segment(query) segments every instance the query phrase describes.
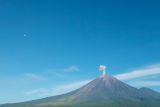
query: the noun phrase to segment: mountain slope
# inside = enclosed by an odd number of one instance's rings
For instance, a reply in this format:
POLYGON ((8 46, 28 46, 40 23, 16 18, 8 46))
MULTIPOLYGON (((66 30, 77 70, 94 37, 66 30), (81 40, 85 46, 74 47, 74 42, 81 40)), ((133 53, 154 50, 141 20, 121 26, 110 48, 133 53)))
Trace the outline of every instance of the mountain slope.
POLYGON ((32 101, 14 104, 9 104, 1 105, 0 107, 73 107, 99 107, 159 107, 160 103, 160 94, 153 91, 149 89, 144 88, 140 89, 137 89, 126 84, 120 81, 113 77, 107 76, 109 75, 106 75, 99 77, 82 87, 72 92, 65 94, 57 96, 51 97, 46 98, 32 101))

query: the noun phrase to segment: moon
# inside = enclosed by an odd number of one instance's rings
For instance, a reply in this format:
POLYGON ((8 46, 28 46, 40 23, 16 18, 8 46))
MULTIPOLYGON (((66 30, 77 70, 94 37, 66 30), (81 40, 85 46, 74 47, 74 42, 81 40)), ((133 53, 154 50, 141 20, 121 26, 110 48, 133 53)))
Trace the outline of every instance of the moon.
POLYGON ((22 36, 27 37, 27 35, 25 34, 22 36))

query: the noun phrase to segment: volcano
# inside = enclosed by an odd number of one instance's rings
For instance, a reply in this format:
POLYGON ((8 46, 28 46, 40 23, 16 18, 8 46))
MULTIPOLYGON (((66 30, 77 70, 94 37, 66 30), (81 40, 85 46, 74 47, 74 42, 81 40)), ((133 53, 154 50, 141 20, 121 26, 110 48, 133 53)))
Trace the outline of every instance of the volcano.
POLYGON ((139 89, 133 87, 127 84, 126 84, 119 80, 114 77, 108 75, 104 75, 97 78, 89 83, 78 89, 74 91, 70 92, 66 94, 50 97, 45 98, 31 101, 19 103, 9 104, 4 104, 0 106, 1 107, 160 107, 160 93, 159 93, 147 88, 143 88, 139 89))

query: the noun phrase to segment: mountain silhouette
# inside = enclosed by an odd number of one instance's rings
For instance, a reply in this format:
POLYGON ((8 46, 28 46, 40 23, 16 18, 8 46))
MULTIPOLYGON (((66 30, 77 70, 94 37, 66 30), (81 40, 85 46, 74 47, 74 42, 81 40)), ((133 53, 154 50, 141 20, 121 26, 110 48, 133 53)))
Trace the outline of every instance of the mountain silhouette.
POLYGON ((122 82, 114 77, 108 75, 104 75, 97 78, 89 83, 78 89, 74 91, 70 92, 66 94, 50 97, 45 98, 31 101, 18 103, 10 104, 6 104, 0 105, 0 107, 160 107, 160 93, 154 91, 148 88, 142 88, 138 89, 131 86, 122 82))

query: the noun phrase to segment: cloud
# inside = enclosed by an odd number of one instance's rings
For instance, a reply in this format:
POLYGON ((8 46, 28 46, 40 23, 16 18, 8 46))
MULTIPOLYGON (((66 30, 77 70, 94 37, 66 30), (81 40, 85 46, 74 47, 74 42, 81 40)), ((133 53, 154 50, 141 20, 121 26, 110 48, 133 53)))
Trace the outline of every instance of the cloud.
POLYGON ((85 81, 80 81, 67 84, 58 85, 57 87, 51 88, 43 88, 35 89, 25 92, 26 95, 35 96, 43 97, 48 96, 52 96, 57 95, 64 94, 77 89, 90 82, 92 80, 83 80, 85 81))
POLYGON ((127 73, 123 73, 121 74, 115 75, 115 77, 121 80, 129 80, 137 78, 146 77, 144 76, 149 76, 153 75, 160 74, 160 64, 156 64, 158 65, 153 65, 146 67, 142 69, 138 69, 127 73))
POLYGON ((62 78, 66 77, 65 73, 72 72, 78 72, 80 69, 76 66, 73 65, 65 68, 55 69, 50 69, 46 71, 47 73, 55 75, 58 77, 60 77, 62 78))
POLYGON ((90 82, 92 80, 85 80, 81 81, 75 82, 68 84, 60 85, 56 87, 55 88, 52 93, 55 95, 62 94, 75 90, 90 82))
MULTIPOLYGON (((153 79, 157 79, 159 76, 156 74, 160 74, 160 64, 155 64, 157 65, 152 65, 144 67, 144 68, 131 71, 132 72, 118 74, 113 76, 117 78, 120 80, 124 81, 124 80, 131 85, 140 86, 149 86, 147 87, 154 86, 160 86, 160 80, 156 80, 153 79), (148 81, 152 78, 153 81, 148 81), (133 81, 131 82, 128 81, 133 81)), ((75 82, 70 84, 57 86, 53 92, 55 94, 61 94, 72 91, 79 88, 80 87, 93 80, 83 80, 85 81, 75 82)))
POLYGON ((31 73, 26 73, 25 75, 28 79, 33 80, 42 80, 42 77, 38 75, 31 73))
MULTIPOLYGON (((125 80, 125 82, 133 86, 138 87, 151 87, 160 86, 160 84, 159 75, 156 74, 160 74, 160 64, 157 65, 153 65, 146 67, 142 69, 138 69, 127 73, 125 73, 114 75, 114 77, 118 78, 120 80, 125 80)), ((82 80, 84 81, 71 82, 73 83, 59 85, 55 87, 47 89, 46 87, 46 89, 44 88, 36 89, 26 92, 27 95, 39 95, 44 96, 42 97, 49 96, 58 95, 70 92, 71 91, 75 90, 90 82, 91 81, 93 80, 82 80)), ((34 77, 33 75, 29 75, 29 77, 34 77)))
POLYGON ((40 89, 36 89, 29 91, 25 92, 26 95, 32 96, 33 94, 33 96, 42 97, 49 96, 50 94, 50 90, 46 88, 38 88, 40 89))
POLYGON ((154 64, 156 65, 151 65, 141 69, 139 69, 126 73, 118 74, 114 76, 120 80, 124 81, 133 86, 138 87, 155 87, 160 86, 160 64, 154 64))
POLYGON ((160 86, 160 81, 145 81, 137 80, 139 81, 135 81, 130 83, 132 86, 139 87, 155 87, 160 86))
POLYGON ((79 71, 79 68, 75 66, 71 66, 62 70, 65 72, 75 72, 79 71))

